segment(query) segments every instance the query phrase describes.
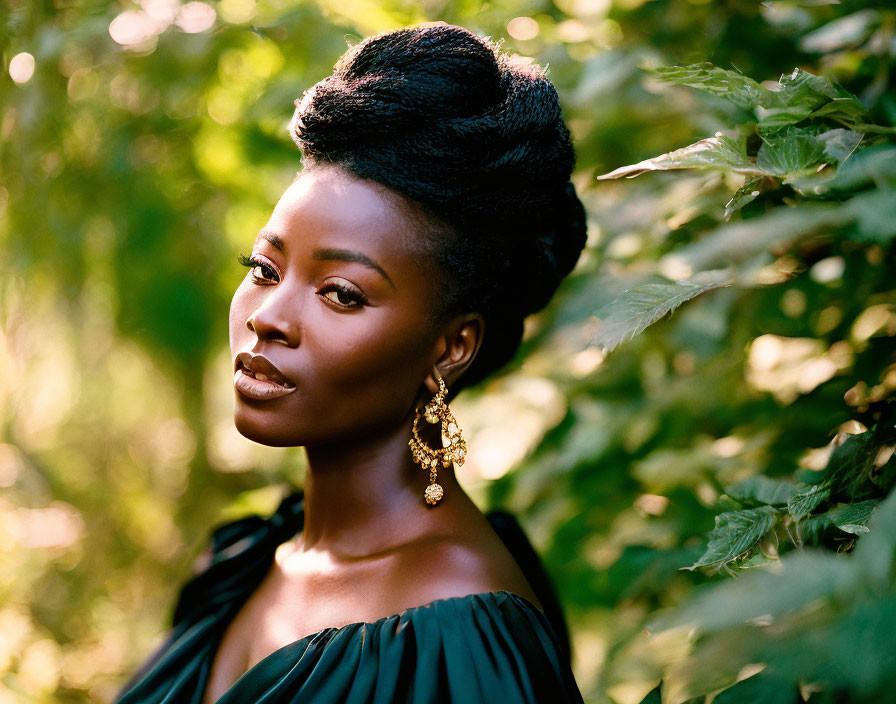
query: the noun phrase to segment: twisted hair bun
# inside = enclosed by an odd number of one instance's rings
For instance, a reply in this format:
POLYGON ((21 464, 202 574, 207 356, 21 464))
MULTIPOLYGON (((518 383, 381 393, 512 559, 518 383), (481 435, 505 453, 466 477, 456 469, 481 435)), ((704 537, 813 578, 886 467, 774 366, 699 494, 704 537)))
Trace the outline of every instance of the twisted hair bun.
POLYGON ((562 119, 557 92, 540 67, 523 63, 499 51, 496 45, 458 26, 439 25, 407 28, 371 37, 348 50, 336 65, 334 73, 310 89, 298 103, 290 132, 306 159, 343 166, 361 178, 372 179, 417 202, 437 223, 438 238, 429 248, 446 283, 437 316, 457 312, 479 311, 485 317, 485 336, 478 355, 461 380, 464 386, 479 380, 511 359, 521 340, 525 316, 544 307, 577 261, 586 239, 584 210, 569 179, 575 159, 569 133, 562 119))

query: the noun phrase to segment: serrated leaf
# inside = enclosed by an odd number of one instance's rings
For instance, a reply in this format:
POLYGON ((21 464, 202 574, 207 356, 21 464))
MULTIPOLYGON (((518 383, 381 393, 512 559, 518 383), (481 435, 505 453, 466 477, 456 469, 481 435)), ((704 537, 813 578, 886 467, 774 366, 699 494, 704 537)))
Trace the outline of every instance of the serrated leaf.
POLYGON ((686 569, 693 570, 699 567, 722 565, 743 555, 756 546, 774 525, 778 514, 777 510, 769 506, 763 506, 758 508, 720 514, 715 518, 716 526, 710 533, 706 551, 698 561, 686 569))
POLYGON ((769 90, 756 81, 740 73, 720 68, 708 62, 682 66, 661 67, 650 71, 659 80, 676 85, 684 85, 702 90, 724 98, 744 109, 751 109, 761 104, 769 90))
POLYGON ((606 306, 595 313, 600 320, 600 324, 590 343, 610 351, 623 342, 630 340, 649 326, 687 301, 707 291, 727 286, 732 283, 724 271, 704 271, 688 279, 663 283, 654 283, 646 284, 627 290, 606 306))
POLYGON ((758 475, 741 481, 731 486, 725 488, 725 493, 732 498, 743 503, 754 505, 760 505, 785 506, 796 492, 805 489, 805 485, 795 483, 787 480, 770 478, 763 475, 758 475))
POLYGON ((872 499, 850 504, 848 504, 828 512, 831 522, 844 532, 855 534, 860 534, 869 532, 867 524, 874 510, 880 504, 879 500, 872 499))
POLYGON ((808 170, 814 171, 817 166, 825 161, 824 143, 817 139, 818 129, 798 127, 789 125, 782 128, 770 129, 758 129, 759 135, 763 142, 758 151, 756 162, 757 166, 767 173, 785 180, 808 170))
POLYGON ((825 118, 851 126, 863 125, 862 129, 869 131, 882 130, 886 131, 888 128, 875 125, 865 125, 863 121, 868 111, 855 98, 836 98, 809 113, 808 118, 817 120, 825 118))
POLYGON ((727 99, 742 108, 754 110, 761 123, 767 126, 780 126, 797 123, 811 116, 817 118, 825 117, 849 124, 857 124, 867 114, 867 110, 856 97, 824 77, 811 74, 798 68, 789 74, 782 75, 778 82, 779 90, 772 90, 752 79, 737 72, 723 69, 706 62, 686 66, 657 68, 651 72, 657 78, 669 83, 693 87, 727 99))
POLYGON ((852 124, 859 122, 867 114, 867 110, 854 96, 824 77, 814 75, 797 68, 790 74, 784 75, 779 79, 780 91, 770 91, 756 111, 761 123, 767 126, 794 124, 811 116, 816 118, 825 117, 842 121, 852 124))
POLYGON ((680 169, 717 169, 755 176, 766 175, 745 153, 735 141, 719 133, 715 136, 701 140, 686 147, 630 165, 618 168, 611 172, 598 176, 598 180, 604 180, 622 178, 632 178, 647 172, 680 169))
POLYGON ((790 497, 787 503, 787 507, 788 511, 793 518, 798 521, 809 515, 830 498, 830 487, 825 484, 816 484, 801 492, 797 493, 790 497))
POLYGON ((805 544, 817 545, 825 536, 834 535, 836 530, 855 535, 861 535, 869 532, 867 524, 875 508, 880 502, 876 498, 851 504, 845 504, 821 514, 809 516, 798 523, 797 530, 801 541, 805 544))
POLYGON ((874 433, 869 431, 860 434, 848 435, 844 441, 832 451, 825 470, 826 480, 830 485, 832 495, 841 500, 860 498, 866 498, 869 487, 867 485, 871 473, 878 446, 874 433))
POLYGON ((806 517, 797 524, 796 529, 800 544, 815 546, 822 542, 822 539, 834 529, 834 526, 827 514, 820 514, 806 517))

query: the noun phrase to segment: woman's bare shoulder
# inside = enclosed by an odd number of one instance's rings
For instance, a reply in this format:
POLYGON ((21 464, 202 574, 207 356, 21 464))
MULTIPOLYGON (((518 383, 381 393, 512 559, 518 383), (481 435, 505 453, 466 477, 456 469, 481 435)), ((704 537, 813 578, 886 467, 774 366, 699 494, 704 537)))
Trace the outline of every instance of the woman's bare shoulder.
MULTIPOLYGON (((428 535, 404 546, 397 552, 387 580, 387 589, 406 607, 427 604, 436 600, 504 590, 516 593, 543 608, 516 561, 484 517, 482 524, 446 533, 428 535)), ((399 613, 403 608, 396 608, 394 612, 399 613)))

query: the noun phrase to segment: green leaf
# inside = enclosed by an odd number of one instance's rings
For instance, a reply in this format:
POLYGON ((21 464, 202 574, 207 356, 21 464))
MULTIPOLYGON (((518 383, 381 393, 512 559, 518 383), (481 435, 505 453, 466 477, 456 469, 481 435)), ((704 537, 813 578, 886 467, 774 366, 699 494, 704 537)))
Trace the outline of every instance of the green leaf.
POLYGON ((854 214, 839 204, 818 203, 814 204, 804 204, 799 207, 780 206, 761 216, 738 222, 728 223, 708 232, 699 240, 677 251, 674 256, 695 270, 707 269, 748 260, 757 254, 772 248, 780 247, 819 230, 828 229, 852 222, 855 218, 854 214))
POLYGON ((896 189, 896 145, 886 143, 868 147, 854 153, 851 158, 839 168, 835 177, 829 184, 830 189, 839 193, 848 194, 869 187, 896 189))
MULTIPOLYGON (((740 579, 727 581, 696 595, 674 612, 658 616, 655 622, 649 626, 653 630, 696 624, 705 633, 742 625, 749 620, 769 616, 774 619, 803 608, 821 599, 828 599, 837 594, 850 593, 862 584, 864 577, 850 559, 817 550, 788 553, 781 558, 775 570, 761 569, 751 570, 740 579)), ((859 548, 876 534, 872 527, 872 533, 859 542, 859 548)))
POLYGON ((753 200, 760 194, 759 185, 762 181, 761 177, 748 179, 744 185, 738 189, 729 201, 725 205, 724 218, 727 222, 733 213, 746 205, 753 200))
POLYGON ((686 147, 630 165, 618 168, 611 172, 598 176, 598 180, 604 180, 622 178, 632 178, 647 172, 680 169, 717 169, 754 176, 767 175, 746 154, 742 147, 732 139, 717 132, 715 136, 703 139, 686 147))
POLYGON ((865 124, 863 121, 867 112, 864 107, 855 98, 835 98, 812 112, 807 116, 812 119, 818 120, 825 118, 839 122, 863 131, 888 133, 888 128, 884 126, 865 124))
POLYGON ((850 500, 867 497, 869 491, 877 489, 870 482, 870 475, 874 467, 873 462, 878 450, 879 444, 874 432, 867 431, 860 434, 848 435, 842 444, 834 448, 825 470, 826 482, 830 483, 832 496, 841 500, 850 500))
POLYGON ((818 545, 825 537, 836 535, 836 531, 857 535, 868 533, 869 529, 866 525, 874 509, 880 503, 876 498, 852 504, 845 504, 821 514, 809 516, 800 521, 797 526, 797 531, 801 542, 805 544, 818 545))
POLYGON ((870 519, 870 533, 859 542, 853 554, 853 559, 870 578, 873 585, 892 588, 896 566, 894 559, 896 552, 896 491, 891 491, 889 495, 879 506, 870 519))
POLYGON ((886 246, 896 235, 896 190, 881 190, 868 191, 854 197, 847 202, 845 210, 854 216, 857 225, 850 233, 850 238, 857 241, 872 242, 886 246))
POLYGON ((715 519, 716 525, 709 535, 709 541, 704 555, 696 562, 686 569, 693 570, 697 568, 725 564, 747 553, 768 533, 775 523, 778 514, 777 510, 769 506, 763 506, 758 508, 720 514, 715 519))
POLYGON ((742 108, 754 110, 761 123, 767 126, 779 126, 798 123, 809 117, 820 118, 825 117, 852 125, 861 121, 868 112, 856 97, 824 77, 811 74, 798 68, 789 74, 782 75, 778 82, 779 90, 771 90, 756 81, 737 72, 719 68, 707 62, 687 66, 658 68, 651 73, 659 79, 672 84, 690 86, 724 98, 742 108))
POLYGON ((688 279, 665 283, 654 283, 646 284, 627 290, 595 314, 601 322, 590 343, 610 351, 623 342, 630 340, 649 326, 687 301, 707 291, 730 285, 732 281, 726 276, 724 271, 704 271, 688 279))
POLYGON ((757 107, 756 111, 761 123, 767 126, 782 125, 797 123, 811 116, 817 118, 826 117, 853 124, 859 122, 868 112, 857 98, 826 78, 814 75, 797 68, 790 74, 784 75, 779 79, 780 91, 769 91, 765 98, 757 107))
POLYGON ((822 540, 832 532, 835 527, 831 521, 829 515, 825 514, 808 516, 799 522, 796 527, 796 532, 798 539, 798 544, 804 546, 808 545, 813 546, 817 546, 822 543, 822 540))
POLYGON ((831 160, 839 164, 843 164, 853 153, 865 135, 850 129, 837 128, 818 134, 817 139, 821 141, 824 145, 824 154, 831 160))
POLYGON ((848 504, 828 512, 831 522, 844 532, 855 534, 863 534, 869 532, 867 524, 874 510, 881 503, 875 499, 871 499, 852 504, 848 504))
POLYGON ((751 505, 762 505, 783 506, 787 505, 791 497, 806 486, 786 480, 769 478, 763 475, 758 475, 746 479, 724 489, 726 494, 739 502, 751 505))
POLYGON ((769 90, 756 81, 740 73, 720 68, 708 62, 683 66, 661 67, 651 71, 652 75, 662 81, 676 85, 684 85, 702 90, 724 98, 744 109, 751 109, 761 104, 767 97, 769 90))
POLYGON ((803 128, 789 125, 778 129, 759 128, 758 133, 763 142, 758 151, 756 163, 763 171, 785 180, 807 170, 813 170, 825 160, 824 143, 818 140, 818 128, 803 128))
POLYGON ((787 502, 787 507, 788 511, 793 518, 798 521, 812 513, 818 507, 830 498, 830 487, 825 484, 816 484, 801 492, 791 496, 787 502))

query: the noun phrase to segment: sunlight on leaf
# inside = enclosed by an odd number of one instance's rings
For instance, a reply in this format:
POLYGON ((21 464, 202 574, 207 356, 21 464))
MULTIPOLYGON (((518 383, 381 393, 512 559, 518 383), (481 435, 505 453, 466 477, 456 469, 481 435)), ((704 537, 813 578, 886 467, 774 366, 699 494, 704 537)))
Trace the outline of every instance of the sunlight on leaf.
POLYGON ((595 314, 601 321, 596 333, 591 340, 591 344, 610 351, 623 342, 630 340, 649 326, 687 301, 707 291, 731 285, 732 281, 723 270, 701 272, 688 279, 665 283, 649 283, 627 290, 614 300, 595 314))
POLYGON ((724 98, 742 108, 754 110, 762 123, 768 126, 794 124, 810 116, 818 117, 827 116, 847 124, 856 124, 868 113, 856 97, 824 77, 814 75, 798 68, 789 74, 782 75, 778 82, 779 90, 771 90, 756 81, 737 72, 720 68, 706 62, 685 66, 661 67, 650 72, 660 80, 677 85, 683 85, 699 89, 724 98))
POLYGON ((718 132, 714 137, 706 138, 688 146, 632 165, 621 167, 609 173, 598 176, 598 180, 614 179, 623 177, 632 178, 647 172, 680 169, 720 169, 753 176, 763 176, 767 173, 757 166, 733 140, 718 132))
POLYGON ((686 569, 691 570, 701 567, 723 565, 747 553, 765 536, 775 523, 778 511, 771 506, 762 506, 758 508, 720 514, 716 518, 716 526, 710 534, 706 551, 698 561, 686 569))

